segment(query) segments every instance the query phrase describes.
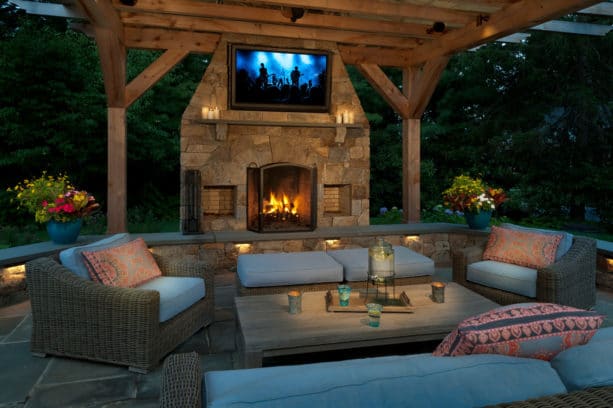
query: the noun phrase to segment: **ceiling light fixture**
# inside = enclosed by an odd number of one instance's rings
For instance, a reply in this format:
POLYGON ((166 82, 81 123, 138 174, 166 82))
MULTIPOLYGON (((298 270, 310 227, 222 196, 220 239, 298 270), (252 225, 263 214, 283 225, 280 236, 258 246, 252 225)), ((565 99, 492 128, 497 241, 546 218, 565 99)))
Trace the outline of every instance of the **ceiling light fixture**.
POLYGON ((478 15, 477 18, 476 24, 477 26, 481 26, 481 25, 489 20, 489 16, 485 15, 478 15))
POLYGON ((293 22, 295 23, 296 21, 304 16, 306 12, 304 8, 297 8, 293 7, 291 8, 283 8, 282 7, 281 12, 283 16, 288 18, 293 22))
POLYGON ((434 22, 432 26, 426 30, 428 34, 430 34, 434 32, 437 33, 443 33, 446 29, 446 25, 444 22, 438 21, 436 22, 434 22))

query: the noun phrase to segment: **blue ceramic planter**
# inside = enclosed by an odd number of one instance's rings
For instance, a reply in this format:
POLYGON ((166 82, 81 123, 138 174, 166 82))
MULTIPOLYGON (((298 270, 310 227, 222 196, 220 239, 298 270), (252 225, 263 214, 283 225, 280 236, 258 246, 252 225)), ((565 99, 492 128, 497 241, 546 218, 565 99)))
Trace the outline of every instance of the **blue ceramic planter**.
POLYGON ((82 225, 82 219, 78 219, 68 222, 60 222, 52 220, 48 221, 47 226, 47 231, 50 238, 54 243, 59 244, 70 244, 76 242, 80 232, 82 225))
POLYGON ((478 213, 473 213, 465 212, 465 218, 467 223, 470 229, 478 229, 478 230, 487 228, 489 225, 492 213, 492 212, 482 211, 478 213))

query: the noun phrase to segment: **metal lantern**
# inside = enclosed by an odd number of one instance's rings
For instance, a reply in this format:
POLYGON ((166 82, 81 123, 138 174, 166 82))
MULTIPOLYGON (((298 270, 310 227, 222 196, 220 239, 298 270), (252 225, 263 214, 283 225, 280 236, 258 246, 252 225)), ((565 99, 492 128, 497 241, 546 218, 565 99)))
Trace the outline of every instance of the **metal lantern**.
POLYGON ((382 297, 386 301, 395 298, 395 285, 394 281, 395 273, 394 250, 391 244, 382 239, 377 239, 374 245, 370 246, 368 252, 369 264, 367 286, 367 294, 369 285, 372 284, 376 291, 376 299, 382 297), (390 288, 392 291, 391 299, 389 293, 390 288), (380 292, 382 288, 383 293, 380 292))

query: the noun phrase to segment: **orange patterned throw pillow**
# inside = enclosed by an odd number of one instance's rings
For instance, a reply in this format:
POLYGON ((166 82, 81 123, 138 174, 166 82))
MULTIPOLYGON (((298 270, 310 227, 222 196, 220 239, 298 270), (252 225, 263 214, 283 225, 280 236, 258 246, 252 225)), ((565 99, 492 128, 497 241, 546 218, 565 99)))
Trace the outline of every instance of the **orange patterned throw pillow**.
POLYGON ((563 236, 561 235, 550 235, 514 230, 492 226, 491 231, 486 248, 483 254, 483 260, 490 260, 514 264, 535 269, 547 266, 554 262, 557 248, 563 236))
POLYGON ((108 286, 129 287, 134 287, 160 276, 161 272, 142 237, 135 240, 112 248, 95 251, 83 251, 82 254, 85 258, 85 262, 92 280, 96 281, 108 286))

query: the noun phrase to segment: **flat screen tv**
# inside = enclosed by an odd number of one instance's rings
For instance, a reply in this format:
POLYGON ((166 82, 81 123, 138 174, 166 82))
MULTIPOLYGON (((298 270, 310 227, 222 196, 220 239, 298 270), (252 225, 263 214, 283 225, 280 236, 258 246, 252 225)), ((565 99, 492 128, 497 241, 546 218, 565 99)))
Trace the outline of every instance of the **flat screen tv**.
POLYGON ((230 84, 230 109, 264 110, 318 112, 328 112, 330 104, 330 74, 331 56, 328 52, 307 50, 267 48, 241 45, 231 45, 229 50, 230 84))

